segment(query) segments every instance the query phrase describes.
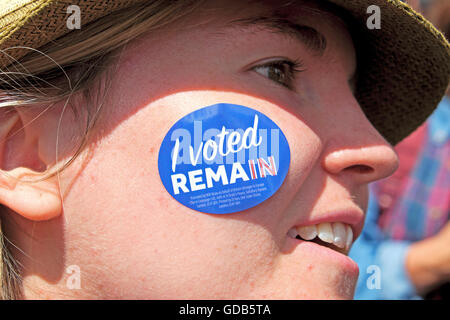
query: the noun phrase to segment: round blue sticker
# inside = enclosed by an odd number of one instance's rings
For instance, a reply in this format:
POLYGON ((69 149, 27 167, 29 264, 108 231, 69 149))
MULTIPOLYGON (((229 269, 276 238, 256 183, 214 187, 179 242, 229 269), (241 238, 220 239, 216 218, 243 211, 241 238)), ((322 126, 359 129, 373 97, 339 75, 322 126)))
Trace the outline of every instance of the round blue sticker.
POLYGON ((192 209, 205 213, 222 214, 238 212, 255 206, 269 198, 280 188, 288 172, 290 160, 290 149, 286 138, 280 128, 265 115, 253 109, 235 104, 220 103, 202 108, 187 115, 175 123, 166 135, 159 150, 158 167, 162 182, 168 192, 180 203, 192 209))

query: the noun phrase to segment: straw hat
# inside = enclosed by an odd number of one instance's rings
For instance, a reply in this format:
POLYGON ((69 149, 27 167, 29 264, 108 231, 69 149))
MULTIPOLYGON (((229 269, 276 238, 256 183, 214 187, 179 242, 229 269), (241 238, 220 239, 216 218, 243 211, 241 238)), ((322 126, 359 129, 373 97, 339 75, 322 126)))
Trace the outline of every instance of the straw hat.
MULTIPOLYGON (((357 98, 368 118, 390 143, 395 144, 404 138, 425 121, 440 101, 448 86, 450 78, 450 46, 442 34, 420 15, 399 0, 327 0, 341 7, 353 17, 359 27, 361 35, 358 46, 362 48, 358 57, 359 75, 357 93, 357 98), (366 9, 371 5, 377 5, 381 10, 381 28, 370 30, 366 25, 369 15, 366 9)), ((0 50, 18 46, 38 48, 71 31, 66 24, 68 16, 67 7, 75 4, 80 7, 82 16, 81 23, 85 25, 114 11, 125 8, 143 0, 0 0, 0 50)), ((0 68, 3 69, 11 63, 11 58, 18 59, 30 51, 18 48, 6 50, 8 55, 0 53, 0 68)))

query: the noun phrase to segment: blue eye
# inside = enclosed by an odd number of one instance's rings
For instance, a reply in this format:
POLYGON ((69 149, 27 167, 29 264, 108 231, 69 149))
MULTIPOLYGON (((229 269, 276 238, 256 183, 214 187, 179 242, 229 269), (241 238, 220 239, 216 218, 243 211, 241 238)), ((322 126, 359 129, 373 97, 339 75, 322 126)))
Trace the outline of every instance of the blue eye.
POLYGON ((275 82, 288 88, 292 89, 292 83, 294 80, 296 74, 302 72, 302 63, 298 61, 282 60, 278 60, 276 61, 272 61, 255 67, 252 69, 265 77, 275 82))

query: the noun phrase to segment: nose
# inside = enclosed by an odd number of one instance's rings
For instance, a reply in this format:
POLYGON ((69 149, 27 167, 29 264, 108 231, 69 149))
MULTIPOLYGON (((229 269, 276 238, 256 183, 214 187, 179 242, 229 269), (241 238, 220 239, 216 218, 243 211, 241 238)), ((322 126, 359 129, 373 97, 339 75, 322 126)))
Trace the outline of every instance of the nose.
POLYGON ((398 157, 393 147, 386 141, 365 116, 358 105, 360 114, 358 117, 352 116, 352 121, 345 121, 345 119, 337 119, 341 125, 336 126, 332 133, 327 140, 324 151, 323 166, 325 170, 334 175, 344 175, 351 176, 352 180, 359 184, 366 184, 389 176, 395 172, 399 165, 398 157))

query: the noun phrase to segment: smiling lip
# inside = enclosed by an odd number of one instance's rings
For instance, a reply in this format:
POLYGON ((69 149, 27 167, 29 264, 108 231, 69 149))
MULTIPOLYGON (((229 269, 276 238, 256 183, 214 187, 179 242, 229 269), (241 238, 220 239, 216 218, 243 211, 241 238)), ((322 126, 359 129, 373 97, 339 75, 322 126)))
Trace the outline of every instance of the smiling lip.
POLYGON ((288 233, 287 240, 288 251, 293 250, 300 252, 313 254, 317 259, 332 262, 333 264, 341 266, 347 273, 352 275, 357 278, 359 272, 357 264, 349 257, 347 256, 350 246, 361 233, 364 222, 364 213, 361 209, 352 207, 345 210, 330 211, 321 215, 317 215, 313 218, 305 219, 298 221, 289 231, 298 227, 310 226, 314 225, 316 226, 322 223, 326 223, 331 224, 339 222, 347 226, 353 234, 351 244, 339 247, 336 246, 336 241, 333 241, 333 244, 323 242, 317 237, 311 240, 304 240, 299 236, 292 238, 288 233))
POLYGON ((315 261, 318 265, 331 263, 335 266, 339 266, 338 269, 345 271, 347 275, 353 277, 355 284, 359 273, 359 269, 357 263, 348 256, 328 247, 320 245, 316 243, 309 241, 294 239, 288 237, 287 245, 288 251, 294 251, 294 250, 302 256, 308 255, 312 255, 315 261))

